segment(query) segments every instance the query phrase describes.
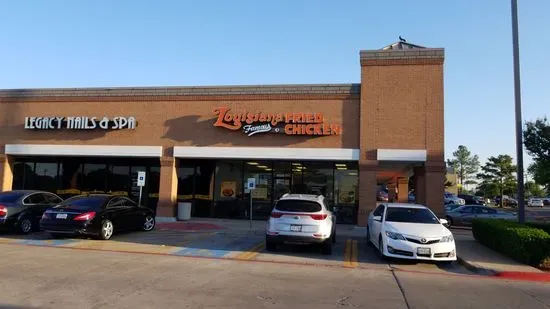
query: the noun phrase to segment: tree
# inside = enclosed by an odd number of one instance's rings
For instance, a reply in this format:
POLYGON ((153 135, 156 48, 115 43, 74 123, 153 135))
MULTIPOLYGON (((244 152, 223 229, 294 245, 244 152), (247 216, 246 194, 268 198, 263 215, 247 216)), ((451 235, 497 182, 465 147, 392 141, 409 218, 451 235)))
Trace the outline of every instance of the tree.
MULTIPOLYGON (((482 182, 480 187, 492 192, 496 191, 501 197, 504 195, 511 195, 516 189, 517 183, 515 175, 516 167, 513 163, 511 155, 500 155, 496 157, 489 157, 488 160, 482 168, 482 172, 477 176, 482 182)), ((503 199, 501 198, 501 206, 503 206, 503 199)))
POLYGON ((525 196, 529 198, 532 197, 542 197, 546 196, 545 192, 541 186, 532 181, 529 181, 525 183, 525 196))
POLYGON ((479 159, 477 155, 472 155, 472 154, 467 147, 463 145, 459 145, 457 150, 453 154, 453 159, 448 159, 447 164, 452 167, 457 175, 457 178, 459 190, 460 192, 464 186, 470 184, 475 184, 474 175, 477 175, 480 165, 479 159))
POLYGON ((534 162, 527 170, 533 175, 535 182, 544 186, 548 190, 550 190, 550 125, 546 117, 532 122, 527 122, 526 127, 523 133, 524 137, 524 144, 528 154, 532 157, 534 162))

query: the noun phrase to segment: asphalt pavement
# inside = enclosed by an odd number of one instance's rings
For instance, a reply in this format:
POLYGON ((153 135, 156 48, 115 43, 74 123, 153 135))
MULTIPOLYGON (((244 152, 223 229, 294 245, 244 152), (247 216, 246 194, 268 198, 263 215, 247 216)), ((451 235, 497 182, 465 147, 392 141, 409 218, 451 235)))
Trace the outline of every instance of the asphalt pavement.
POLYGON ((2 266, 0 270, 2 293, 0 308, 202 308, 435 308, 527 308, 531 309, 550 308, 550 284, 510 281, 472 275, 444 273, 427 273, 393 269, 389 267, 374 267, 356 268, 268 263, 246 260, 213 259, 198 257, 87 250, 62 249, 55 247, 13 244, 0 244, 2 255, 2 266))

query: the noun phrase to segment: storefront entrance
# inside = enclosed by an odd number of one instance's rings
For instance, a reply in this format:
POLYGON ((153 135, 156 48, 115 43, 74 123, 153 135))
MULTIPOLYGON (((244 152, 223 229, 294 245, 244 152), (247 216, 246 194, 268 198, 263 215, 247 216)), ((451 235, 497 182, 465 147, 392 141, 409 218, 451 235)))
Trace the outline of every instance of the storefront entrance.
POLYGON ((42 190, 52 192, 65 199, 75 195, 89 193, 107 193, 129 197, 137 202, 139 198, 139 188, 136 184, 138 170, 146 172, 146 184, 142 192, 142 204, 155 210, 158 200, 160 172, 159 159, 76 157, 43 157, 31 156, 29 157, 15 157, 13 167, 13 183, 11 187, 15 190, 19 189, 42 190))
POLYGON ((252 190, 252 218, 260 220, 267 219, 276 201, 286 193, 321 194, 325 196, 329 205, 337 215, 339 223, 350 224, 356 224, 358 201, 357 196, 358 174, 356 162, 294 161, 256 160, 252 161, 238 160, 210 160, 180 159, 178 170, 178 202, 192 202, 192 217, 209 217, 245 219, 250 218, 250 194, 243 189, 248 178, 256 178, 256 190, 252 190))

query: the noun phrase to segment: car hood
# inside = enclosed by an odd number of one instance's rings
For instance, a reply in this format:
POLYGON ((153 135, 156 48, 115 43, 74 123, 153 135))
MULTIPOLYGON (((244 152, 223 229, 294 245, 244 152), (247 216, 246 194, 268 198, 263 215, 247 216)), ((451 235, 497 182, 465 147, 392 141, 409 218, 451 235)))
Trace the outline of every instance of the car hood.
POLYGON ((385 222, 385 227, 387 231, 390 231, 400 233, 404 235, 424 237, 440 237, 449 235, 451 233, 447 228, 440 224, 429 224, 413 223, 391 222, 385 222))

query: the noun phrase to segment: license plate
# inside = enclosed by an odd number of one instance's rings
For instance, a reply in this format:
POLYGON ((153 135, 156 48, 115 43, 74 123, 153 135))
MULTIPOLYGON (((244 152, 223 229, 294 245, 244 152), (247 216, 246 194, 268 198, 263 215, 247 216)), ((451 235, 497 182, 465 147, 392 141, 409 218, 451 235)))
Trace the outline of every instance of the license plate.
POLYGON ((430 255, 431 253, 431 249, 429 248, 418 248, 417 250, 417 254, 426 255, 430 255))
POLYGON ((298 225, 291 225, 290 230, 293 232, 301 232, 302 228, 302 226, 298 225))
POLYGON ((67 214, 57 214, 56 217, 58 219, 65 219, 67 218, 67 214))

